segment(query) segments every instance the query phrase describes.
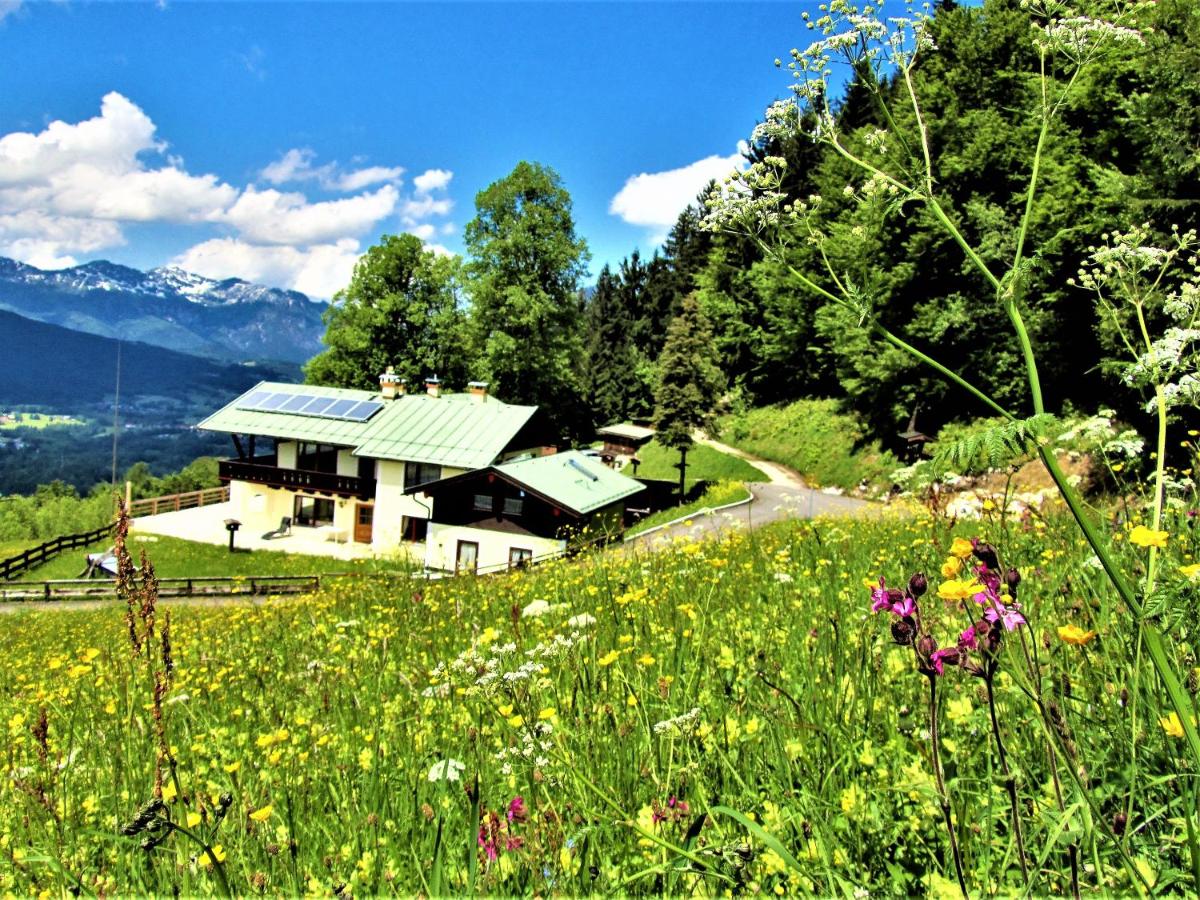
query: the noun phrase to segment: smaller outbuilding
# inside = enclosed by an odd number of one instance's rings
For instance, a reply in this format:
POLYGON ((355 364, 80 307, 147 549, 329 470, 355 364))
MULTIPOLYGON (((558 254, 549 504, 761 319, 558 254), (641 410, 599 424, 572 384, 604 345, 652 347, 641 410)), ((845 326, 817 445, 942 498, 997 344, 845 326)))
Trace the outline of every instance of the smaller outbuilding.
POLYGON ((619 456, 631 457, 636 456, 638 451, 654 437, 655 431, 651 428, 628 423, 608 425, 597 430, 597 436, 604 441, 603 455, 613 458, 619 456))
POLYGON ((645 489, 643 485, 577 450, 516 460, 463 473, 412 488, 433 499, 433 509, 426 538, 426 567, 431 570, 492 572, 527 565, 593 543, 602 543, 618 538, 624 530, 625 500, 645 489))

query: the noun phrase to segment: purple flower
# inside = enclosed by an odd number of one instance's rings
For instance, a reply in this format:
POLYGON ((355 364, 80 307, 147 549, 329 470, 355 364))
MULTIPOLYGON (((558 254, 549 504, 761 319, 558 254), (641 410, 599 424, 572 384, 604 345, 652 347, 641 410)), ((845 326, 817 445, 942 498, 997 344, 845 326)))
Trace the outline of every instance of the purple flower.
POLYGON ((527 811, 522 796, 516 795, 510 803, 507 810, 507 818, 510 823, 520 824, 525 822, 527 818, 527 811))
POLYGON ((988 621, 994 623, 998 621, 1002 623, 1007 631, 1013 631, 1022 624, 1026 624, 1026 620, 1020 612, 1017 604, 1007 607, 997 601, 985 611, 984 618, 988 621))
POLYGON ((879 587, 872 589, 871 593, 872 603, 871 612, 876 613, 891 607, 891 599, 885 584, 885 579, 881 576, 879 579, 879 587))

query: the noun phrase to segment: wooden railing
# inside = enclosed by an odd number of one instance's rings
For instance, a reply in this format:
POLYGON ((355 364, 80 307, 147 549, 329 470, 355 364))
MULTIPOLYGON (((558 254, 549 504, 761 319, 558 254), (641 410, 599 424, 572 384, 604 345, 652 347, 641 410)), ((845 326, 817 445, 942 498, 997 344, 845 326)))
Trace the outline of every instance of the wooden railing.
MULTIPOLYGON (((319 590, 323 575, 297 575, 293 576, 221 576, 182 578, 163 578, 158 580, 160 598, 271 595, 307 593, 319 590)), ((116 582, 112 579, 65 579, 34 582, 12 582, 0 585, 0 602, 45 601, 94 598, 107 599, 116 597, 116 582)))
POLYGON ((291 469, 236 460, 221 460, 219 464, 219 476, 223 481, 236 480, 261 484, 273 487, 281 487, 308 491, 366 498, 374 496, 374 481, 353 476, 296 469, 291 469))
POLYGON ((230 491, 228 485, 177 494, 131 500, 129 507, 129 515, 134 518, 166 512, 195 508, 226 502, 229 498, 230 491))
POLYGON ((23 571, 46 561, 63 551, 87 546, 100 540, 111 533, 112 525, 107 525, 89 532, 64 536, 53 539, 0 562, 0 579, 8 580, 23 571))

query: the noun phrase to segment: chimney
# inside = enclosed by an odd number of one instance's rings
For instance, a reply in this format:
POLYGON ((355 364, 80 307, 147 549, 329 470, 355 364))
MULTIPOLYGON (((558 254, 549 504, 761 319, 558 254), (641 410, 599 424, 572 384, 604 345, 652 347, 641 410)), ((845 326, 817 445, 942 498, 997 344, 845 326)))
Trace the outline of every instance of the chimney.
POLYGON ((379 377, 381 397, 386 400, 392 400, 405 394, 405 379, 398 376, 394 371, 394 367, 388 366, 387 370, 379 377))
POLYGON ((473 381, 468 383, 468 390, 471 397, 475 402, 480 403, 486 402, 488 395, 488 382, 478 381, 473 381))
POLYGON ((427 395, 435 398, 440 397, 440 382, 436 375, 433 375, 425 380, 425 386, 427 395))

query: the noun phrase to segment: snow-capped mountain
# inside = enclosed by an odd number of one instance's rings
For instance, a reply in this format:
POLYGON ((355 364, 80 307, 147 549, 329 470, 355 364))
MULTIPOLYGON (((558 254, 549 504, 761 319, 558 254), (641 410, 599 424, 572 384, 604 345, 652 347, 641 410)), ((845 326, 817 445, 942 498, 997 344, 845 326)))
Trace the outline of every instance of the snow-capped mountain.
POLYGON ((321 349, 323 303, 315 302, 299 292, 257 285, 238 279, 213 280, 175 267, 161 267, 147 272, 100 260, 61 270, 44 270, 0 256, 0 307, 28 318, 102 336, 141 341, 185 352, 227 359, 274 359, 302 363, 321 349))

